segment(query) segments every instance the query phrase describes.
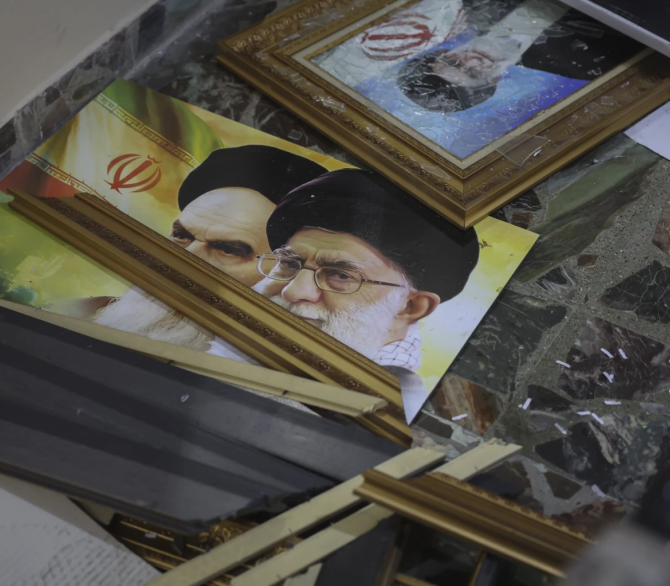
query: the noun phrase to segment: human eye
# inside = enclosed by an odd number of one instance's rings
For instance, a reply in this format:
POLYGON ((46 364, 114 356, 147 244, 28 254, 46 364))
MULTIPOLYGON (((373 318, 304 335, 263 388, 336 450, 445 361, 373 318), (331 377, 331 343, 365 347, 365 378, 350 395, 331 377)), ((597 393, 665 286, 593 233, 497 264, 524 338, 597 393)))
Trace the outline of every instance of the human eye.
POLYGON ((210 241, 208 246, 212 249, 220 252, 228 256, 243 258, 247 258, 253 254, 253 249, 249 244, 238 241, 210 241))
POLYGON ((172 229, 170 236, 172 240, 181 245, 187 246, 192 243, 196 238, 189 232, 179 223, 174 223, 172 229))
POLYGON ((335 267, 322 267, 320 277, 324 279, 331 290, 345 292, 351 291, 352 287, 359 283, 361 279, 357 274, 335 267))

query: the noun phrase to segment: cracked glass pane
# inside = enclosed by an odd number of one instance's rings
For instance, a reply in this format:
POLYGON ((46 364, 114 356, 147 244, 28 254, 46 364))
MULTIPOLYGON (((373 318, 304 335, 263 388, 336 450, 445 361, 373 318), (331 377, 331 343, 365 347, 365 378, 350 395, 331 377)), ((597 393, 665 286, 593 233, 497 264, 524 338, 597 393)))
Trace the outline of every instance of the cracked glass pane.
POLYGON ((311 58, 316 65, 399 121, 461 159, 472 155, 587 85, 642 50, 638 43, 554 0, 422 0, 363 26, 337 44, 311 58))

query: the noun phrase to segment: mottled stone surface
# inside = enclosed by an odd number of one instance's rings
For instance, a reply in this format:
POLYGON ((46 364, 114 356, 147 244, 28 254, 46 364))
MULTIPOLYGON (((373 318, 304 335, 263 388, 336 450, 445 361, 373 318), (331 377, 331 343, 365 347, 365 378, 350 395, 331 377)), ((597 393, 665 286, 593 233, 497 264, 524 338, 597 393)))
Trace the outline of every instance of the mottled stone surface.
POLYGON ((670 267, 663 266, 658 261, 654 261, 643 269, 632 275, 613 287, 606 290, 600 300, 603 305, 617 310, 630 311, 639 317, 651 322, 660 322, 664 324, 670 323, 670 267))
POLYGON ((546 273, 537 279, 537 284, 547 291, 551 292, 557 297, 566 300, 571 300, 575 297, 577 284, 574 276, 566 267, 559 266, 546 273))
POLYGON ((447 374, 440 382, 430 399, 430 403, 436 414, 445 419, 451 420, 455 417, 466 415, 466 417, 458 419, 455 423, 468 430, 481 435, 494 423, 503 408, 503 397, 483 387, 452 374, 447 374))
POLYGON ((599 533, 605 528, 624 519, 627 513, 626 508, 619 502, 612 500, 596 500, 591 503, 578 508, 571 512, 552 516, 554 519, 567 525, 578 531, 582 532, 592 539, 596 539, 599 533))
POLYGON ((450 372, 499 393, 508 394, 514 390, 516 377, 519 370, 537 348, 545 332, 561 323, 567 312, 565 307, 557 303, 552 303, 535 297, 518 294, 512 291, 503 291, 460 354, 453 365, 450 372))
POLYGON ((615 151, 608 154, 610 158, 598 161, 585 169, 571 167, 572 174, 566 177, 558 177, 546 187, 556 193, 548 203, 543 222, 532 229, 541 237, 516 275, 517 280, 525 282, 548 271, 564 260, 577 255, 586 249, 600 233, 609 228, 617 216, 644 194, 641 188, 643 178, 651 172, 660 157, 647 149, 632 142, 624 146, 617 145, 615 151))
POLYGON ((594 254, 586 254, 580 255, 577 259, 577 266, 580 268, 589 268, 594 267, 597 261, 599 256, 594 254))
POLYGON ((535 191, 531 189, 508 204, 507 209, 518 211, 534 212, 538 212, 542 210, 542 205, 538 196, 535 191))
POLYGON ((581 330, 577 339, 564 360, 571 368, 563 370, 559 378, 559 388, 572 397, 579 399, 605 398, 610 399, 643 399, 654 393, 670 390, 670 350, 663 344, 599 318, 594 318, 587 321, 581 330), (607 350, 614 358, 609 358, 601 349, 607 350), (604 372, 613 377, 610 382, 604 372), (619 349, 625 353, 626 359, 620 354, 619 349))
MULTIPOLYGON (((665 207, 657 225, 652 240, 653 244, 670 256, 670 202, 669 200, 665 207)), ((0 152, 2 152, 1 141, 0 142, 0 152)))
POLYGON ((557 424, 565 429, 571 424, 576 422, 582 418, 578 414, 579 408, 571 401, 541 386, 531 384, 528 388, 528 393, 527 398, 531 399, 531 403, 527 408, 527 425, 532 432, 538 432, 558 429, 557 424))
POLYGON ((516 226, 521 228, 526 229, 530 226, 533 220, 533 214, 530 212, 521 211, 517 211, 512 214, 510 221, 510 223, 516 226))
POLYGON ((670 422, 645 420, 627 413, 614 413, 601 416, 602 423, 592 419, 572 425, 565 436, 536 446, 535 450, 538 455, 588 485, 595 485, 602 491, 617 499, 636 502, 640 499, 649 479, 660 471, 666 472, 670 467, 670 422))

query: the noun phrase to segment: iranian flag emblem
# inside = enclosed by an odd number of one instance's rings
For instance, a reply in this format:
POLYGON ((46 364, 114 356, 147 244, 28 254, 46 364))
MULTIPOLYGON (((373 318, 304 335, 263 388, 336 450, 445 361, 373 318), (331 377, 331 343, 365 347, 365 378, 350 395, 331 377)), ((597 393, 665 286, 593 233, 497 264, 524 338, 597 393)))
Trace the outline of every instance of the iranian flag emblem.
POLYGON ((402 13, 375 27, 364 33, 360 41, 364 52, 370 59, 389 61, 407 57, 418 52, 432 40, 434 35, 431 29, 429 17, 420 14, 402 13))

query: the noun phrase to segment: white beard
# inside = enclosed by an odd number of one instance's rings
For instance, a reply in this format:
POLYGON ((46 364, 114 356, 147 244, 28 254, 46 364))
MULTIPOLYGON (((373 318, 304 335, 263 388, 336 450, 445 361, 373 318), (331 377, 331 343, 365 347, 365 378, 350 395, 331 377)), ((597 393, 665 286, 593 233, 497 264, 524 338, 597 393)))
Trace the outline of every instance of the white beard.
POLYGON ((318 307, 311 307, 307 304, 294 304, 286 301, 280 294, 269 298, 271 300, 297 316, 309 319, 322 320, 321 330, 368 358, 373 359, 386 343, 395 317, 405 304, 407 293, 406 289, 397 289, 392 292, 382 301, 372 305, 365 303, 352 305, 351 310, 334 312, 318 307))
POLYGON ((144 336, 154 340, 166 342, 201 351, 207 351, 215 336, 189 319, 138 288, 133 287, 112 303, 98 312, 93 321, 98 324, 127 332, 144 336))

